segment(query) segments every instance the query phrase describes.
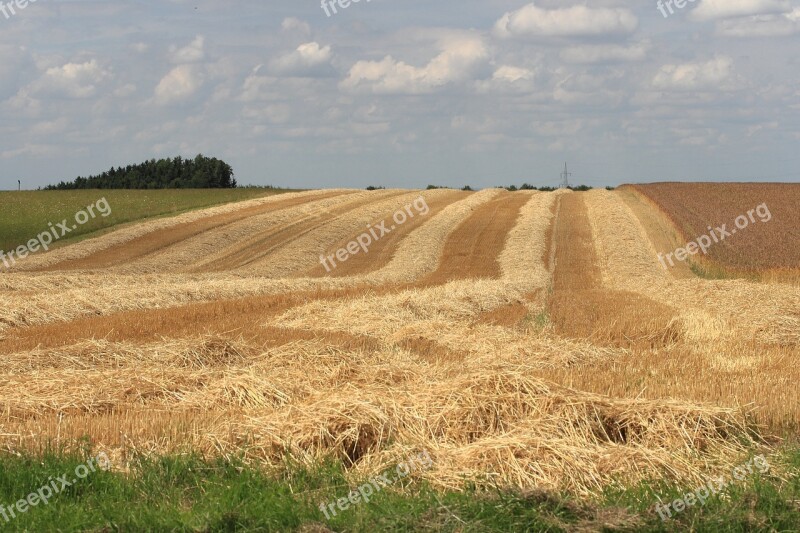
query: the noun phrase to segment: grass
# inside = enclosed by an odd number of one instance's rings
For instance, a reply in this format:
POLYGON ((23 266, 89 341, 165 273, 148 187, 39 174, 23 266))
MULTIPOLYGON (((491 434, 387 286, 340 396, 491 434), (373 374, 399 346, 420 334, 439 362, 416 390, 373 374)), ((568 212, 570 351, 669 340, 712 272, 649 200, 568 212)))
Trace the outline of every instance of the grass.
POLYGON ((690 262, 689 266, 692 272, 699 278, 710 280, 746 280, 758 283, 775 283, 800 284, 800 270, 796 269, 747 270, 737 270, 725 267, 717 263, 707 260, 701 263, 699 262, 690 262))
POLYGON ((680 513, 673 513, 671 518, 662 521, 655 510, 655 502, 671 502, 698 488, 687 488, 682 490, 656 482, 627 490, 606 493, 605 500, 607 504, 628 508, 646 519, 646 530, 662 532, 679 531, 716 532, 783 531, 800 531, 800 448, 787 448, 768 458, 770 464, 781 464, 781 476, 777 475, 773 467, 765 474, 755 473, 738 482, 728 477, 728 486, 719 494, 710 496, 703 505, 696 504, 680 513))
MULTIPOLYGON (((369 502, 359 502, 327 519, 319 508, 320 503, 335 502, 357 487, 348 485, 341 465, 326 462, 313 468, 291 465, 279 472, 270 473, 248 466, 236 459, 224 460, 178 455, 136 460, 127 474, 97 470, 43 504, 31 508, 6 522, 0 514, 0 529, 14 531, 242 531, 476 531, 693 531, 704 532, 787 531, 800 529, 800 513, 797 502, 800 497, 800 448, 782 452, 781 460, 792 473, 785 482, 770 474, 752 476, 726 491, 663 522, 654 509, 655 501, 677 499, 684 491, 654 483, 626 490, 610 491, 596 501, 580 501, 564 495, 535 491, 525 493, 509 490, 479 491, 467 485, 462 491, 438 491, 423 483, 405 481, 375 493, 369 502)), ((0 502, 5 508, 48 483, 49 478, 72 472, 87 460, 88 454, 73 452, 40 456, 0 456, 0 502)))
POLYGON ((536 314, 530 313, 526 314, 522 321, 521 326, 524 329, 532 328, 536 331, 541 331, 545 329, 550 322, 549 312, 545 309, 536 314))
POLYGON ((290 191, 242 188, 238 189, 131 190, 24 191, 20 192, 0 191, 0 250, 10 251, 48 230, 48 223, 58 224, 65 218, 72 226, 77 212, 105 197, 111 209, 111 214, 106 217, 98 215, 85 224, 81 225, 57 242, 58 245, 79 240, 95 233, 118 225, 155 217, 178 214, 189 211, 221 204, 251 199, 290 191))

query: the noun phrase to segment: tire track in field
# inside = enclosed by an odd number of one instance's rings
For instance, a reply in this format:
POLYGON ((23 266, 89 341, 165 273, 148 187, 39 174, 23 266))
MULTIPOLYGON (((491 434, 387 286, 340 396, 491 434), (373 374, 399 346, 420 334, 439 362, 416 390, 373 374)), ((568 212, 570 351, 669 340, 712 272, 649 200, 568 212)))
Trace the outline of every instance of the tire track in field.
POLYGON ((530 200, 530 196, 504 192, 498 197, 476 208, 470 217, 463 221, 448 238, 437 269, 418 283, 422 286, 440 285, 454 280, 478 278, 500 279, 502 272, 498 258, 504 249, 507 236, 516 224, 522 207, 530 200))
POLYGON ((240 243, 238 249, 218 257, 212 262, 187 270, 192 273, 229 271, 242 268, 268 256, 277 250, 302 237, 328 224, 332 219, 357 210, 378 200, 384 200, 407 194, 407 191, 386 191, 348 202, 338 206, 320 210, 311 214, 301 216, 285 225, 270 229, 240 243))
POLYGON ((126 264, 130 262, 153 254, 205 232, 224 227, 248 218, 266 213, 294 207, 310 202, 326 198, 338 196, 346 193, 339 191, 317 195, 293 198, 213 216, 148 233, 125 243, 110 247, 80 259, 64 261, 44 268, 41 271, 62 271, 100 269, 126 264))

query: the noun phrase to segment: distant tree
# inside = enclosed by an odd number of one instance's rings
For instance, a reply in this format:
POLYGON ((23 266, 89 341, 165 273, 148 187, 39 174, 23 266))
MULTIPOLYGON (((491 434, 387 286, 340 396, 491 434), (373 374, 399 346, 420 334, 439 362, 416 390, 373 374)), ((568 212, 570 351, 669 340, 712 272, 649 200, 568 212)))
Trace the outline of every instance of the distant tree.
POLYGON ((377 186, 369 186, 365 189, 369 191, 382 190, 386 188, 382 186, 375 187, 377 186))
POLYGON ((51 190, 82 189, 156 189, 179 188, 236 188, 237 184, 232 167, 223 161, 215 158, 209 158, 199 154, 193 159, 184 159, 179 156, 173 159, 149 160, 137 165, 129 165, 125 167, 112 168, 98 175, 85 178, 80 176, 71 182, 62 182, 45 188, 51 190))
POLYGON ((462 191, 473 191, 473 190, 470 185, 465 185, 462 189, 462 191))

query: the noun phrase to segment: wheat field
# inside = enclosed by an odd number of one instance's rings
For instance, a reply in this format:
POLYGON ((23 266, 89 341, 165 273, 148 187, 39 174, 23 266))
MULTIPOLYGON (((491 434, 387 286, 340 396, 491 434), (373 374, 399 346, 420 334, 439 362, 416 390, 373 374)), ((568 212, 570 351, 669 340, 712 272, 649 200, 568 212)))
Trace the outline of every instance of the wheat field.
POLYGON ((702 279, 683 269, 665 270, 658 264, 656 234, 670 232, 668 219, 624 191, 570 192, 411 190, 356 191, 343 189, 282 194, 136 224, 29 258, 0 277, 0 446, 11 452, 36 450, 88 438, 93 448, 106 452, 121 469, 134 454, 192 450, 219 457, 241 453, 252 463, 279 466, 287 455, 309 465, 332 457, 356 476, 374 473, 420 449, 430 450, 434 467, 418 474, 434 486, 457 490, 467 480, 478 485, 561 490, 578 495, 594 495, 610 484, 628 485, 655 477, 688 484, 735 465, 749 449, 771 448, 800 424, 800 367, 800 287, 793 283, 702 279), (319 262, 385 219, 395 228, 329 273, 319 262), (428 210, 398 225, 392 215, 408 210, 422 197, 428 210))

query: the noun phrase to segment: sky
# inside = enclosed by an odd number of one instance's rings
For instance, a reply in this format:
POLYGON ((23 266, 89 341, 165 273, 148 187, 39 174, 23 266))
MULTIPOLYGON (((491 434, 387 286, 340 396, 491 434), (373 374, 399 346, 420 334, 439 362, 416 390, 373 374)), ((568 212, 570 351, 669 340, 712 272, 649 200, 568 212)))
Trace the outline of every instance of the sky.
POLYGON ((288 187, 424 187, 430 184, 477 188, 512 184, 557 185, 566 161, 575 183, 599 186, 658 181, 800 181, 800 0, 595 1, 429 0, 324 0, 243 0, 19 1, 0 0, 0 189, 33 188, 155 158, 205 154, 231 163, 239 183, 288 187))

